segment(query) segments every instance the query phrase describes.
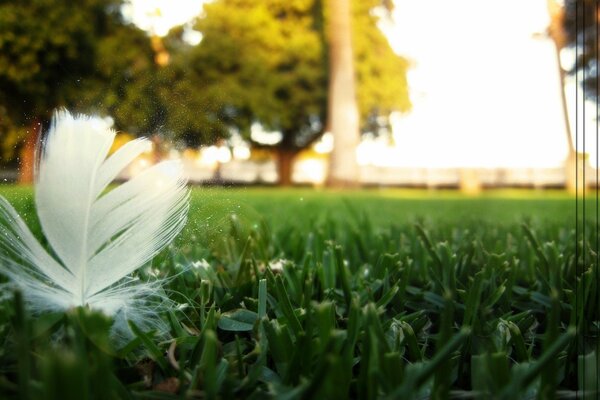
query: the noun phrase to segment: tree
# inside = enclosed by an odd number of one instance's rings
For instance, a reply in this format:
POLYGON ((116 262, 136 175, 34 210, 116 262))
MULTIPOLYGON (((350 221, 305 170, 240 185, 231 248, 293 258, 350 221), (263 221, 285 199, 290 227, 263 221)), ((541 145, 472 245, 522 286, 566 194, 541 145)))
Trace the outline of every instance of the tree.
MULTIPOLYGON (((187 46, 173 36, 164 41, 174 61, 165 71, 178 77, 174 86, 164 94, 171 97, 167 126, 183 135, 188 142, 212 140, 227 136, 232 129, 238 131, 251 141, 250 129, 253 123, 259 123, 267 129, 282 132, 282 139, 275 147, 277 153, 280 182, 286 184, 290 182, 292 161, 296 154, 320 136, 324 132, 327 109, 327 92, 328 70, 326 23, 321 0, 267 0, 259 2, 247 0, 217 0, 205 5, 205 15, 197 21, 196 27, 204 36, 199 46, 187 46)), ((394 55, 385 38, 376 26, 376 19, 362 3, 357 1, 354 29, 358 29, 355 56, 358 85, 358 98, 361 126, 367 127, 372 115, 384 115, 390 110, 405 110, 408 105, 404 60, 394 55)))
POLYGON ((18 132, 5 136, 22 143, 21 160, 21 181, 27 182, 32 180, 33 148, 42 125, 48 120, 53 110, 59 107, 66 107, 72 110, 110 112, 115 116, 119 127, 145 126, 140 122, 149 119, 148 115, 155 115, 151 100, 147 100, 146 93, 131 83, 141 70, 146 70, 152 59, 147 37, 138 29, 123 20, 120 12, 121 0, 83 0, 75 7, 59 0, 24 0, 18 2, 0 1, 0 114, 4 118, 0 128, 4 132, 18 132))
MULTIPOLYGON (((324 55, 319 31, 314 26, 314 0, 296 0, 290 1, 270 0, 258 2, 245 0, 220 0, 205 5, 205 16, 197 21, 196 27, 204 37, 198 46, 188 46, 171 37, 164 42, 172 55, 173 63, 164 72, 174 76, 175 85, 166 91, 171 106, 167 123, 168 128, 182 136, 188 144, 212 142, 229 135, 233 129, 251 141, 251 125, 258 122, 266 129, 280 131, 283 139, 276 146, 281 183, 286 184, 290 182, 291 162, 294 155, 321 132, 324 108, 326 75, 323 69, 324 55)), ((263 144, 254 142, 258 147, 263 144)))

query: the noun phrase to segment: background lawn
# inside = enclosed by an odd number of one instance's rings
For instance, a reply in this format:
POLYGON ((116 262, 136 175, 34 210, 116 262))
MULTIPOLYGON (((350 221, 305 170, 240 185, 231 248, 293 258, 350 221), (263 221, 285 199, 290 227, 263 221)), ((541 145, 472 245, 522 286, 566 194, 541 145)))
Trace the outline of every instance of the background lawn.
MULTIPOLYGON (((193 187, 191 220, 197 210, 201 212, 204 207, 212 209, 220 208, 234 212, 240 209, 260 214, 272 223, 290 211, 311 217, 331 215, 332 210, 337 218, 346 218, 344 209, 338 207, 349 202, 367 211, 374 224, 384 226, 394 223, 402 224, 423 217, 438 222, 455 222, 463 220, 465 216, 497 222, 520 222, 523 217, 533 217, 540 220, 563 222, 575 221, 575 198, 562 191, 503 189, 485 191, 479 196, 466 196, 453 190, 391 189, 393 188, 354 190, 318 190, 306 188, 290 188, 286 189, 253 187, 236 188, 193 187)), ((33 192, 31 188, 11 185, 0 185, 0 194, 9 200, 18 208, 33 202, 33 192)), ((593 211, 595 198, 588 193, 589 212, 593 211)))
MULTIPOLYGON (((167 294, 177 307, 161 314, 165 324, 163 333, 134 327, 131 338, 117 342, 109 337, 110 321, 86 309, 31 319, 7 290, 0 311, 0 336, 6 344, 0 352, 0 394, 10 397, 64 398, 64 392, 98 394, 98 390, 118 397, 163 398, 348 398, 513 398, 571 396, 578 390, 593 389, 598 329, 595 197, 587 202, 584 224, 575 220, 583 218, 583 207, 576 211, 575 199, 559 192, 495 191, 470 199, 453 192, 396 190, 326 191, 254 188, 240 189, 194 188, 188 225, 173 246, 159 254, 150 266, 138 274, 144 279, 168 276, 167 294)), ((0 194, 10 200, 39 235, 30 189, 0 185, 0 194)))
MULTIPOLYGON (((346 222, 353 219, 358 214, 365 213, 373 227, 385 229, 391 226, 410 226, 416 223, 438 227, 466 228, 481 223, 491 223, 503 227, 517 226, 524 222, 547 228, 575 228, 576 211, 575 198, 561 191, 507 190, 494 190, 483 192, 482 196, 468 197, 454 191, 398 189, 376 189, 348 191, 336 191, 295 188, 286 189, 262 188, 203 188, 197 187, 192 190, 191 206, 188 225, 183 236, 194 234, 202 235, 222 228, 223 224, 228 225, 229 216, 234 214, 245 222, 252 224, 264 220, 275 229, 293 225, 298 230, 310 230, 315 224, 327 221, 346 222)), ((0 184, 0 194, 8 199, 23 215, 29 225, 36 226, 32 188, 0 184)), ((593 221, 595 217, 595 197, 587 196, 586 219, 593 221)), ((580 199, 578 214, 581 220, 583 207, 580 199)))

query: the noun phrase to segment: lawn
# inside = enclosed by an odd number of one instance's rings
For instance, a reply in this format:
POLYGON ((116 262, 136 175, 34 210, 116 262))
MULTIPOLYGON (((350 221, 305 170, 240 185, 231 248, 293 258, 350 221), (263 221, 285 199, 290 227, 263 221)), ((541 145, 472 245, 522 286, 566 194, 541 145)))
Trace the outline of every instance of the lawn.
MULTIPOLYGON (((66 313, 29 317, 17 295, 5 290, 0 308, 0 336, 5 344, 0 351, 0 398, 80 398, 83 392, 90 398, 332 398, 489 398, 500 399, 574 397, 577 390, 597 390, 598 334, 596 207, 595 197, 576 209, 575 199, 560 192, 516 191, 491 191, 479 197, 464 197, 457 193, 390 189, 356 191, 194 188, 188 224, 174 245, 157 256, 152 265, 139 273, 141 278, 170 277, 165 291, 174 307, 163 313, 164 331, 147 331, 134 325, 130 340, 117 342, 108 336, 111 322, 100 314, 81 308, 66 313)), ((0 193, 14 204, 39 236, 31 189, 0 185, 0 193)))

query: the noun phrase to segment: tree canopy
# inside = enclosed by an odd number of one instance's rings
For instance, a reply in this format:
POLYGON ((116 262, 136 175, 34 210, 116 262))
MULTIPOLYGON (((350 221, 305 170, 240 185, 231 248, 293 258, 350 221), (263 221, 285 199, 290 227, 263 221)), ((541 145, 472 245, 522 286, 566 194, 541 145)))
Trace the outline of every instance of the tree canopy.
MULTIPOLYGON (((248 0, 216 0, 205 5, 204 17, 198 19, 195 27, 204 37, 198 46, 185 45, 176 32, 165 41, 173 57, 173 62, 166 72, 186 79, 172 79, 175 83, 170 94, 168 126, 193 138, 207 139, 226 136, 231 129, 239 130, 248 139, 252 123, 258 122, 268 129, 282 132, 283 138, 278 147, 292 150, 301 149, 324 130, 326 112, 328 68, 325 24, 321 0, 267 0, 259 2, 248 0)), ((358 82, 358 99, 363 127, 366 131, 373 116, 385 116, 395 110, 405 111, 410 107, 405 76, 407 65, 405 60, 394 54, 385 37, 377 26, 377 17, 370 11, 380 3, 379 0, 354 1, 353 18, 355 57, 358 82)))
POLYGON ((260 122, 265 128, 284 132, 283 146, 297 146, 295 139, 304 134, 310 135, 320 130, 325 106, 326 75, 322 67, 324 61, 323 44, 315 25, 313 1, 299 0, 290 1, 270 0, 259 2, 244 0, 219 0, 205 5, 205 16, 199 19, 195 27, 204 37, 198 46, 188 46, 172 37, 165 41, 172 55, 173 63, 165 71, 183 79, 172 78, 175 84, 167 95, 171 96, 168 126, 184 134, 189 139, 195 137, 202 141, 228 136, 230 129, 238 130, 248 139, 252 123, 260 122))
MULTIPOLYGON (((31 124, 47 120, 53 110, 59 107, 66 107, 74 111, 107 113, 114 117, 119 129, 131 129, 137 132, 147 131, 161 114, 157 109, 156 96, 152 96, 150 79, 154 66, 152 49, 147 34, 122 19, 120 0, 85 0, 77 3, 77 7, 59 0, 24 0, 16 2, 0 0, 0 129, 4 142, 11 146, 23 139, 25 127, 31 124)), ((3 160, 9 156, 9 146, 5 146, 3 160)))
MULTIPOLYGON (((214 143, 236 131, 252 141, 251 128, 257 122, 265 129, 282 132, 282 140, 275 146, 292 154, 303 148, 325 131, 328 81, 327 17, 322 0, 215 0, 206 4, 203 15, 197 18, 194 28, 202 33, 202 41, 194 47, 184 40, 183 27, 175 28, 162 41, 171 58, 168 65, 159 66, 155 61, 156 52, 147 33, 125 21, 121 13, 123 0, 83 0, 76 8, 58 0, 26 0, 15 2, 0 0, 0 129, 9 148, 25 136, 16 128, 47 120, 53 110, 61 106, 76 111, 109 115, 115 119, 115 128, 134 134, 151 134, 159 131, 192 145, 214 143)), ((377 26, 378 18, 372 10, 383 3, 379 0, 353 0, 353 40, 357 82, 357 95, 363 131, 378 131, 373 122, 395 110, 405 111, 409 106, 405 73, 408 63, 393 52, 387 40, 377 26)))

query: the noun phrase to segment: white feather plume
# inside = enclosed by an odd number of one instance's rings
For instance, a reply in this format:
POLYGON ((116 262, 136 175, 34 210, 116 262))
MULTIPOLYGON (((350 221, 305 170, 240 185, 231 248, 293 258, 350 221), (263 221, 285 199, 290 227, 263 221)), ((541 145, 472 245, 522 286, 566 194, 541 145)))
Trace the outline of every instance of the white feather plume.
POLYGON ((120 185, 108 190, 108 186, 120 172, 142 153, 151 149, 151 143, 146 139, 139 139, 129 142, 107 158, 116 133, 100 120, 81 116, 73 116, 66 111, 60 111, 55 114, 50 130, 38 147, 38 155, 35 173, 35 198, 37 214, 44 234, 54 254, 49 254, 37 240, 11 205, 0 195, 0 268, 23 292, 25 298, 35 311, 62 310, 77 306, 87 306, 100 310, 109 315, 119 315, 142 320, 147 317, 139 307, 148 297, 156 294, 158 288, 155 283, 145 283, 131 277, 131 273, 151 260, 153 256, 171 242, 184 226, 187 216, 189 195, 181 164, 178 160, 160 162, 120 185))

